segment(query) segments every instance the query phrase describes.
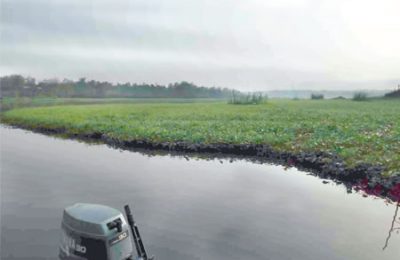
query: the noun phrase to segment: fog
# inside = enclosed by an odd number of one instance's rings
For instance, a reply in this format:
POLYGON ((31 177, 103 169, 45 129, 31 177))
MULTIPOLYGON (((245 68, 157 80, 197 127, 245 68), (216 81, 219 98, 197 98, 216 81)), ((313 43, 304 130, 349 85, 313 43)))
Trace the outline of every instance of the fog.
POLYGON ((16 73, 41 79, 57 77, 75 79, 82 77, 113 82, 139 82, 166 84, 185 80, 201 85, 235 88, 242 90, 305 89, 372 89, 381 90, 394 88, 400 81, 400 0, 274 0, 270 1, 256 0, 241 1, 237 0, 206 1, 183 0, 109 0, 92 1, 76 0, 1 0, 1 18, 0 75, 16 73))

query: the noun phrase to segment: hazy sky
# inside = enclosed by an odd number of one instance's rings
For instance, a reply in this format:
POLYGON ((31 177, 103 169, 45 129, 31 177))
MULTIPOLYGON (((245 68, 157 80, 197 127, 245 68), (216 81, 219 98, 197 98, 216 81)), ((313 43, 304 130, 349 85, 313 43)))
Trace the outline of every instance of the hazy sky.
POLYGON ((41 79, 55 77, 76 79, 83 76, 92 79, 125 82, 167 83, 185 80, 208 86, 216 85, 251 90, 314 88, 318 89, 349 88, 393 88, 395 84, 400 83, 400 0, 171 0, 99 0, 95 1, 75 0, 1 0, 1 12, 0 74, 20 73, 41 79))

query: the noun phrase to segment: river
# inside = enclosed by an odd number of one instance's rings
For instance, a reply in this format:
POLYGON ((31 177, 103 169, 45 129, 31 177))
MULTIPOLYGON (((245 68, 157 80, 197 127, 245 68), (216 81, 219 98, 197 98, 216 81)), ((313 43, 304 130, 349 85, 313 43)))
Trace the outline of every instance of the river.
POLYGON ((172 155, 152 156, 144 153, 118 150, 100 144, 92 145, 72 140, 66 140, 1 126, 1 259, 33 260, 38 259, 57 259, 62 209, 77 202, 100 203, 122 210, 126 203, 130 204, 148 252, 160 260, 227 259, 303 259, 311 260, 348 259, 400 259, 400 234, 392 233, 386 249, 382 251, 397 207, 393 204, 387 204, 383 200, 370 197, 365 198, 357 193, 348 194, 345 187, 333 183, 323 184, 321 179, 295 169, 266 164, 258 164, 244 160, 214 159, 205 160, 172 155))

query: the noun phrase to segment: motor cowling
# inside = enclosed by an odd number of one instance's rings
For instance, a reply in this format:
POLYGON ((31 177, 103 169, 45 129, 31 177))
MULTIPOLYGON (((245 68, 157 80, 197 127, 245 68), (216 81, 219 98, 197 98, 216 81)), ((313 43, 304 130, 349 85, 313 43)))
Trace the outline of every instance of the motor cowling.
POLYGON ((61 230, 61 237, 59 255, 60 260, 120 260, 131 259, 133 252, 133 248, 128 225, 122 213, 116 209, 103 205, 79 203, 64 209, 61 230))

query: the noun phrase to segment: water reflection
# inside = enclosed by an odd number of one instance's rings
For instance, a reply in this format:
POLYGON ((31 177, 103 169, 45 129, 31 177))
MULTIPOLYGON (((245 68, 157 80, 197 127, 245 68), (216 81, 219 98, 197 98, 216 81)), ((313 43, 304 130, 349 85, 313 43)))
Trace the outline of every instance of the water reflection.
POLYGON ((385 250, 388 246, 390 238, 391 238, 392 232, 396 231, 397 234, 399 234, 400 228, 400 225, 399 226, 399 227, 395 227, 395 224, 400 224, 400 218, 400 216, 397 220, 397 217, 400 205, 400 201, 399 203, 398 201, 397 206, 395 209, 395 211, 391 224, 388 234, 388 235, 385 241, 385 246, 384 244, 383 250, 385 250))
POLYGON ((204 154, 195 155, 150 151, 116 151, 104 145, 91 146, 73 141, 56 139, 15 129, 1 129, 1 208, 1 259, 56 259, 62 210, 66 206, 79 202, 100 203, 121 209, 124 204, 129 203, 135 206, 135 215, 149 252, 164 260, 213 259, 277 259, 338 260, 397 259, 400 254, 400 236, 396 234, 396 222, 388 240, 388 246, 382 250, 395 208, 393 204, 385 205, 381 199, 364 198, 355 192, 347 194, 347 187, 329 180, 325 185, 319 179, 290 167, 286 169, 263 162, 256 158, 238 158, 221 155, 207 158, 204 154))
MULTIPOLYGON (((293 168, 324 180, 328 180, 338 185, 344 186, 349 194, 354 192, 361 193, 364 197, 369 196, 382 198, 394 202, 400 202, 400 183, 398 183, 389 189, 385 189, 384 186, 374 180, 368 178, 347 180, 343 179, 339 180, 329 175, 295 164, 291 158, 287 159, 267 157, 253 156, 232 154, 219 152, 220 153, 194 152, 186 152, 171 150, 164 150, 134 147, 124 147, 123 149, 117 144, 105 144, 97 139, 88 138, 84 140, 79 138, 68 137, 58 134, 46 134, 45 136, 56 140, 60 138, 67 140, 73 140, 87 146, 105 146, 120 151, 120 152, 127 151, 138 153, 149 158, 159 157, 162 156, 164 157, 184 159, 188 161, 192 160, 217 161, 222 164, 225 160, 231 163, 238 161, 245 161, 257 164, 265 164, 281 166, 286 170, 293 168)), ((30 130, 22 130, 8 126, 1 125, 1 128, 10 129, 32 133, 30 130)), ((44 135, 40 132, 36 134, 44 135)))
MULTIPOLYGON (((302 171, 306 174, 322 179, 324 184, 331 183, 345 187, 347 193, 350 194, 354 192, 359 193, 364 197, 374 197, 383 199, 389 203, 398 202, 400 203, 400 182, 389 190, 385 190, 381 184, 377 183, 371 184, 371 180, 367 178, 355 180, 340 180, 334 179, 330 176, 322 175, 318 172, 299 166, 295 166, 290 160, 284 160, 277 158, 273 159, 264 157, 240 155, 221 153, 208 153, 204 152, 200 153, 188 153, 177 151, 156 150, 143 148, 130 148, 122 149, 116 146, 105 144, 106 146, 121 151, 119 152, 129 151, 143 155, 150 158, 163 156, 166 157, 184 159, 187 161, 193 160, 198 161, 216 161, 222 164, 225 162, 233 163, 239 161, 245 161, 260 165, 264 164, 282 166, 285 171, 293 168, 302 171)), ((95 145, 100 143, 90 143, 87 145, 95 145)), ((84 141, 78 140, 80 142, 84 141)))

